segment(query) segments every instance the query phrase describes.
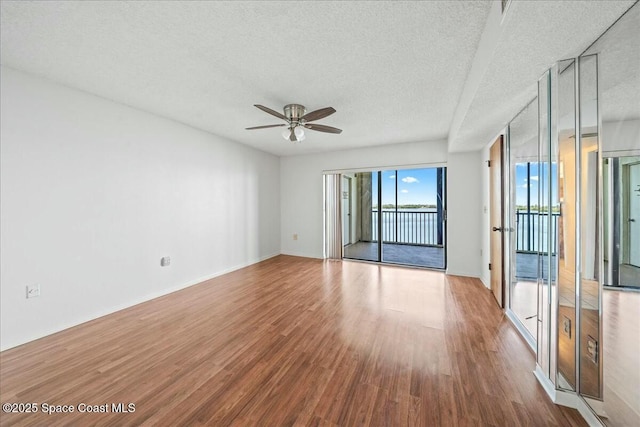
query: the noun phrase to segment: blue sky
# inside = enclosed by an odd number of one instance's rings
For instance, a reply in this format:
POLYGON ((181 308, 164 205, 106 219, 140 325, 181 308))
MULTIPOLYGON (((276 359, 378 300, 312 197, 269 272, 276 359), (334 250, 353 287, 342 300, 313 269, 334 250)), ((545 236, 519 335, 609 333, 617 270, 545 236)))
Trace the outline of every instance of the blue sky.
MULTIPOLYGON (((382 196, 383 204, 392 204, 396 203, 395 196, 395 187, 397 181, 398 189, 398 198, 397 202, 399 205, 410 204, 436 204, 437 192, 437 168, 430 168, 428 169, 415 169, 382 171, 382 196)), ((373 194, 377 194, 377 174, 373 173, 373 194)))
MULTIPOLYGON (((530 177, 527 181, 527 163, 517 163, 516 166, 515 183, 516 201, 516 205, 520 205, 525 206, 527 203, 527 191, 531 190, 531 205, 538 205, 538 195, 540 180, 538 163, 530 163, 530 177)), ((555 163, 552 163, 551 170, 553 181, 552 186, 553 190, 552 194, 554 199, 554 205, 557 205, 557 191, 555 183, 557 167, 555 163)), ((546 185, 543 189, 543 197, 547 197, 548 190, 546 185)), ((543 174, 546 173, 547 165, 543 163, 542 168, 543 174)))
MULTIPOLYGON (((437 168, 423 169, 392 170, 382 171, 382 181, 383 189, 382 194, 383 204, 396 204, 395 195, 396 179, 398 184, 398 204, 430 204, 435 205, 437 196, 437 168)), ((527 180, 527 163, 516 163, 515 183, 516 205, 527 205, 527 192, 531 190, 531 205, 537 205, 540 180, 539 167, 537 162, 531 162, 530 167, 530 176, 527 180)), ((557 189, 555 184, 557 167, 554 162, 551 167, 553 178, 553 189, 554 205, 557 205, 557 189)), ((378 188, 377 172, 374 172, 372 177, 373 181, 373 195, 377 194, 378 188)), ((544 175, 548 166, 544 163, 541 168, 544 175)), ((549 193, 545 185, 543 189, 544 197, 549 193)))

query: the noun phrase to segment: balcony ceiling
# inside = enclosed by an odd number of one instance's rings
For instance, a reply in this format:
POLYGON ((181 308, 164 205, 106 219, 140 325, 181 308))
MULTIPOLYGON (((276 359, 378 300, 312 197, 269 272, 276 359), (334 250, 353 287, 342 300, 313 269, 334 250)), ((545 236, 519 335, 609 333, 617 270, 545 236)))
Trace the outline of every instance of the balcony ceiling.
POLYGON ((535 84, 541 73, 558 59, 579 54, 632 5, 634 1, 513 1, 498 32, 486 23, 499 14, 499 4, 486 1, 373 2, 114 2, 2 1, 1 6, 1 65, 17 69, 198 128, 219 136, 281 156, 408 142, 448 139, 451 151, 475 150, 486 144, 535 94, 535 84), (280 123, 252 106, 257 103, 279 110, 287 103, 301 103, 311 110, 332 105, 338 112, 318 122, 345 130, 340 136, 308 131, 306 141, 294 145, 280 137, 281 128, 247 131, 245 127, 280 123))

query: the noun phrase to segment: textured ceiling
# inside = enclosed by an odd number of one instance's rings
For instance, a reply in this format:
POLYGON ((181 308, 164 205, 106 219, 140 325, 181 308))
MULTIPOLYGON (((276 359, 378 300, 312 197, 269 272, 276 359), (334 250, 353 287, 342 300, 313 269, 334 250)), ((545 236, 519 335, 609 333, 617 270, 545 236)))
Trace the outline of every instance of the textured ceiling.
MULTIPOLYGON (((194 126, 220 136, 282 156, 404 142, 446 139, 461 96, 492 6, 490 1, 351 2, 113 2, 1 1, 1 64, 194 126), (252 106, 257 103, 278 110, 286 103, 302 103, 310 110, 333 105, 338 113, 317 122, 345 130, 340 136, 309 131, 306 141, 294 145, 282 139, 279 128, 249 131, 243 128, 280 122, 252 106)), ((483 145, 534 96, 537 77, 556 60, 582 51, 634 2, 630 1, 585 2, 512 2, 491 60, 450 148, 469 151, 483 145)))
POLYGON ((450 122, 489 11, 490 2, 159 2, 2 2, 2 64, 38 75, 200 128, 221 136, 280 155, 344 149, 352 147, 446 138, 450 122), (248 131, 243 128, 281 122, 252 106, 257 103, 280 111, 286 103, 300 103, 312 110, 332 105, 338 113, 317 122, 343 129, 341 136, 308 131, 307 140, 295 146, 281 137, 282 128, 248 131))
MULTIPOLYGON (((450 150, 468 150, 477 149, 487 144, 537 93, 537 81, 546 70, 559 60, 579 55, 621 15, 633 5, 635 1, 521 1, 513 0, 504 21, 501 36, 495 48, 492 60, 483 77, 461 127, 454 140, 450 140, 450 150)), ((630 31, 640 38, 640 31, 637 27, 630 31)))
POLYGON ((614 121, 640 119, 640 4, 638 4, 629 11, 595 43, 589 48, 586 54, 598 54, 600 91, 600 106, 603 122, 614 121))

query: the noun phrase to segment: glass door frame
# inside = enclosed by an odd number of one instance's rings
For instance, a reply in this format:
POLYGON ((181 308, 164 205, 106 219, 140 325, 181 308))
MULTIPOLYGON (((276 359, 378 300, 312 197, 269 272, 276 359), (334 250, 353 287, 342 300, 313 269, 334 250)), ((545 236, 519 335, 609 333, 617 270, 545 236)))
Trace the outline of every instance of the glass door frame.
MULTIPOLYGON (((377 194, 372 194, 372 200, 377 200, 377 210, 378 214, 375 223, 375 229, 377 230, 376 249, 376 259, 349 257, 344 251, 343 258, 353 260, 386 264, 439 270, 444 271, 447 266, 447 179, 447 171, 446 164, 438 164, 436 165, 423 165, 408 167, 381 168, 376 170, 364 170, 360 169, 359 172, 364 172, 371 173, 372 177, 375 175, 377 182, 377 194), (384 215, 382 214, 383 198, 383 190, 382 185, 384 172, 393 171, 397 178, 398 172, 413 169, 436 169, 436 204, 439 214, 436 219, 437 223, 437 233, 441 232, 442 244, 442 266, 432 266, 399 262, 384 260, 383 246, 384 244, 384 215)), ((393 232, 397 241, 398 223, 398 179, 394 179, 395 212, 394 220, 395 228, 393 232)))

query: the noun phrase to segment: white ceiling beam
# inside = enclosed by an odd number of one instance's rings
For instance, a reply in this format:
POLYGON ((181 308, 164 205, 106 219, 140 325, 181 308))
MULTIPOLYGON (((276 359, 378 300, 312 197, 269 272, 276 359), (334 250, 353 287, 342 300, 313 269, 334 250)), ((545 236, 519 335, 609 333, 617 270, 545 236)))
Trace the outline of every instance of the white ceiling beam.
POLYGON ((493 2, 477 49, 454 114, 450 127, 448 135, 448 141, 449 151, 465 151, 456 146, 456 137, 466 117, 468 111, 475 97, 476 93, 491 62, 494 56, 494 52, 502 33, 502 28, 503 18, 507 19, 508 13, 503 16, 501 2, 497 1, 493 2))

